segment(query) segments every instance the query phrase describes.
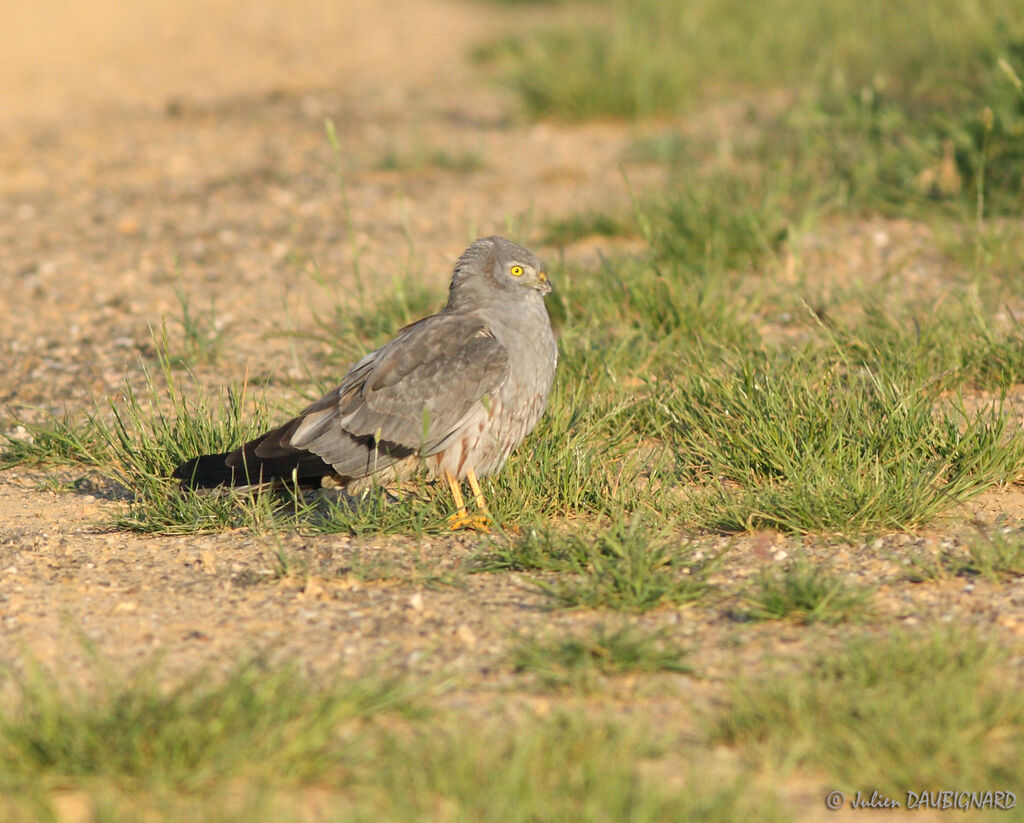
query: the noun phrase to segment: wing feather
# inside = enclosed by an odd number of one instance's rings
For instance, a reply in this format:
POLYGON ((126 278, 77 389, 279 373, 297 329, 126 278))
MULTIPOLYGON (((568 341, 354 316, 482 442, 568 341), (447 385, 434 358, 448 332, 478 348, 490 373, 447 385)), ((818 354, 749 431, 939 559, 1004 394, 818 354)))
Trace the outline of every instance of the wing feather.
POLYGON ((496 394, 508 377, 509 354, 480 318, 464 315, 439 314, 409 326, 395 340, 363 359, 351 370, 339 388, 307 409, 299 418, 282 428, 281 443, 317 454, 343 474, 362 476, 414 451, 426 456, 441 448, 459 428, 475 405, 496 394))

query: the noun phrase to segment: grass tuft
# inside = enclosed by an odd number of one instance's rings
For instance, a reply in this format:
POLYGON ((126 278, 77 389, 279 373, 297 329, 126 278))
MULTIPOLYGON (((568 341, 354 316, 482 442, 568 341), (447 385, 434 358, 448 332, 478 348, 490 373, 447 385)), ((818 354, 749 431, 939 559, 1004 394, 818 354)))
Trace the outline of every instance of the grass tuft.
POLYGON ((679 605, 698 599, 708 588, 706 577, 718 558, 708 559, 702 550, 696 549, 665 530, 652 528, 637 514, 630 519, 621 518, 604 531, 550 535, 547 539, 555 544, 547 553, 567 557, 565 570, 572 573, 551 581, 537 577, 533 583, 557 604, 572 608, 611 609, 632 612, 642 612, 668 604, 679 605))
POLYGON ((180 290, 177 295, 181 313, 179 318, 175 318, 175 324, 181 327, 181 346, 178 353, 168 353, 166 328, 163 329, 163 349, 170 365, 176 368, 189 368, 197 364, 214 362, 220 356, 224 340, 212 297, 209 310, 196 310, 188 296, 180 290))
POLYGON ((636 627, 624 624, 613 630, 602 624, 590 631, 569 636, 524 637, 515 642, 509 654, 514 671, 532 673, 545 689, 559 689, 567 687, 582 691, 591 691, 597 687, 599 678, 634 673, 668 672, 689 673, 692 669, 684 662, 686 651, 670 642, 664 632, 645 633, 636 627))
POLYGON ((67 465, 94 466, 102 463, 104 453, 102 444, 93 425, 87 420, 74 420, 66 412, 60 416, 52 415, 41 420, 31 421, 24 418, 16 418, 13 422, 15 428, 12 433, 5 433, 4 453, 0 457, 0 468, 5 469, 18 465, 67 465))
MULTIPOLYGON (((157 343, 157 372, 143 365, 144 389, 138 392, 126 376, 122 394, 76 421, 63 417, 37 423, 23 423, 31 440, 8 439, 7 466, 19 463, 61 462, 87 466, 131 493, 128 512, 117 517, 119 527, 142 532, 190 533, 244 526, 261 528, 272 522, 278 511, 289 508, 288 501, 233 492, 199 493, 183 490, 169 475, 178 464, 197 455, 229 450, 267 429, 268 410, 261 392, 251 395, 246 385, 227 388, 220 397, 212 400, 202 388, 194 389, 175 374, 175 364, 167 354, 166 334, 157 343)), ((292 514, 300 501, 290 499, 292 514)))
POLYGON ((995 531, 980 534, 974 539, 969 541, 966 547, 971 560, 965 564, 965 570, 977 573, 995 582, 1024 576, 1024 535, 1020 532, 995 531))
MULTIPOLYGON (((671 260, 691 277, 709 277, 738 271, 747 272, 778 250, 788 233, 786 212, 778 190, 773 186, 760 189, 756 182, 735 174, 721 173, 709 176, 685 176, 679 180, 680 185, 663 199, 648 205, 647 238, 656 257, 671 260)), ((782 184, 772 178, 772 183, 782 184)))
POLYGON ((840 577, 819 568, 805 559, 791 564, 786 569, 762 572, 745 598, 749 608, 745 615, 754 619, 765 620, 795 618, 806 624, 818 622, 836 623, 848 620, 863 611, 869 592, 858 586, 852 585, 840 577))
POLYGON ((163 347, 158 348, 158 374, 144 367, 145 391, 137 392, 126 379, 122 401, 111 400, 108 417, 97 412, 89 419, 108 455, 100 466, 101 472, 133 493, 128 512, 117 520, 120 527, 144 532, 189 533, 241 526, 258 527, 270 520, 275 503, 267 496, 261 498, 228 490, 212 493, 199 493, 183 489, 169 477, 176 466, 194 456, 231 450, 267 429, 268 411, 262 392, 250 397, 247 385, 229 387, 214 401, 201 389, 194 393, 176 379, 163 347))
POLYGON ((455 505, 444 482, 428 483, 421 478, 394 490, 384 487, 372 487, 355 496, 338 493, 316 502, 316 516, 307 518, 306 525, 316 531, 325 534, 341 533, 356 536, 371 534, 409 534, 420 536, 430 533, 447 532, 447 518, 455 514, 455 505))

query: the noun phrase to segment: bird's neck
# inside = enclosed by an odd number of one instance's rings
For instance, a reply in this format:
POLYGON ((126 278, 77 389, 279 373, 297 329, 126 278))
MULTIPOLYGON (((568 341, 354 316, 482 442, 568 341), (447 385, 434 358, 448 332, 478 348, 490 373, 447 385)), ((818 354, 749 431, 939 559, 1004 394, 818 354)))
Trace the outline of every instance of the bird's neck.
POLYGON ((461 285, 453 282, 444 311, 446 313, 470 311, 492 306, 501 307, 503 314, 514 306, 525 307, 543 306, 543 298, 541 294, 532 290, 525 294, 510 295, 507 291, 500 289, 475 289, 465 283, 461 285))

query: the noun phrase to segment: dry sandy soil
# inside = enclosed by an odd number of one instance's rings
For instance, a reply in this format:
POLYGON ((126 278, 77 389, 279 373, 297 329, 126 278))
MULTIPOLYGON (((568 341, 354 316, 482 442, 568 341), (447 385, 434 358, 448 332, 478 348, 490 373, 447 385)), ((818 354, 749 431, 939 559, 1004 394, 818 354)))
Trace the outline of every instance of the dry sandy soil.
MULTIPOLYGON (((297 16, 283 0, 151 0, 70 4, 48 1, 1 4, 0 213, 0 409, 29 403, 47 410, 80 409, 117 391, 126 368, 134 374, 163 315, 179 316, 179 291, 203 309, 213 294, 225 344, 223 356, 198 372, 212 386, 249 376, 269 379, 297 407, 295 388, 324 352, 268 334, 308 323, 314 309, 355 285, 380 294, 408 270, 440 293, 454 259, 472 237, 506 231, 530 241, 539 219, 596 207, 611 211, 630 202, 619 164, 636 127, 620 124, 569 126, 527 123, 517 116, 513 98, 475 74, 465 56, 473 44, 502 31, 512 17, 487 4, 413 0, 309 0, 297 16), (435 149, 477 155, 483 166, 469 171, 380 168, 388 154, 413 157, 435 149), (324 118, 335 122, 341 151, 335 155, 325 135, 324 118), (311 276, 313 260, 327 286, 311 276)), ((17 468, 0 474, 0 658, 30 653, 72 677, 89 677, 82 634, 107 658, 130 665, 160 652, 168 675, 235 662, 240 651, 271 648, 318 669, 357 672, 381 666, 457 676, 458 688, 446 698, 481 707, 519 683, 502 658, 515 632, 600 621, 601 615, 554 612, 516 575, 468 575, 459 571, 481 542, 472 534, 415 541, 237 533, 195 537, 144 537, 106 526, 123 502, 88 489, 52 492, 39 471, 17 468), (279 575, 276 558, 281 549, 308 562, 309 574, 279 575), (383 570, 375 581, 353 571, 369 564, 383 570)), ((767 534, 736 538, 715 599, 638 618, 645 626, 665 626, 695 649, 702 680, 667 675, 655 687, 633 679, 614 686, 613 697, 685 728, 690 709, 732 676, 779 655, 797 654, 806 641, 796 627, 738 624, 727 615, 742 586, 761 568, 800 548, 879 587, 873 606, 888 625, 963 621, 1003 631, 1008 642, 1024 639, 1024 581, 1000 585, 960 579, 912 584, 893 550, 936 553, 974 520, 1024 512, 1020 488, 993 492, 957 514, 948 531, 887 537, 868 546, 847 546, 767 534)), ((875 224, 836 231, 846 261, 868 278, 878 264, 878 231, 909 242, 907 272, 927 263, 927 243, 904 226, 875 224)), ((637 186, 657 178, 652 167, 626 169, 637 186)), ((599 247, 584 242, 567 252, 585 258, 599 247)), ((12 429, 4 411, 0 431, 12 429)))

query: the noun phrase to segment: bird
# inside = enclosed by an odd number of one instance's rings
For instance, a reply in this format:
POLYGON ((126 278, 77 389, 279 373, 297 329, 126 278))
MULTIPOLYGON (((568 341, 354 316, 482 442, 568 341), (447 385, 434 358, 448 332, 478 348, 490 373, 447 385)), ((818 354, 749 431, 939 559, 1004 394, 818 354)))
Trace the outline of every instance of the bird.
POLYGON ((171 475, 191 489, 292 483, 301 487, 340 486, 352 495, 374 483, 405 480, 423 468, 432 480, 445 479, 454 500, 455 512, 449 519, 450 527, 486 530, 493 518, 478 480, 498 472, 515 449, 534 428, 544 413, 556 371, 558 350, 544 299, 553 289, 539 257, 500 235, 476 239, 457 260, 452 274, 445 306, 437 313, 401 328, 394 339, 355 362, 337 387, 286 422, 229 452, 198 456, 179 465, 171 475), (468 481, 477 512, 470 516, 462 494, 462 481, 468 481))

